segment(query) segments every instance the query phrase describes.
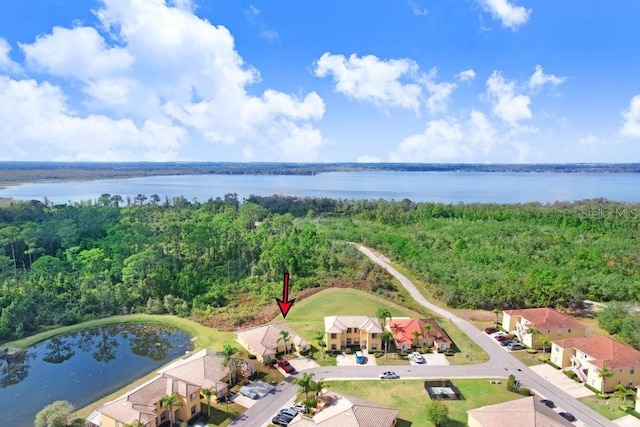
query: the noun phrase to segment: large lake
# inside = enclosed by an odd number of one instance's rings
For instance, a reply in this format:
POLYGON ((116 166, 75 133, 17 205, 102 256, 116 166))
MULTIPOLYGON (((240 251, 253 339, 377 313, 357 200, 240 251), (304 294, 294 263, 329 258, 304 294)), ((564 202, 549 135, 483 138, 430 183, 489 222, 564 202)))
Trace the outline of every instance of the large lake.
POLYGON ((622 173, 549 173, 465 172, 330 172, 311 176, 269 175, 200 175, 158 176, 137 178, 98 180, 91 181, 31 183, 0 189, 0 197, 43 200, 46 196, 51 202, 62 203, 95 200, 103 193, 133 198, 138 194, 150 195, 157 194, 162 200, 166 197, 184 196, 189 200, 205 201, 229 193, 237 193, 240 200, 252 194, 266 196, 275 194, 352 199, 386 199, 439 202, 446 203, 510 203, 572 201, 595 198, 605 198, 618 201, 640 202, 640 174, 622 173))
POLYGON ((134 379, 140 378, 192 349, 189 335, 182 331, 154 324, 131 323, 84 330, 79 332, 54 337, 29 348, 20 355, 8 360, 0 360, 0 426, 32 427, 35 416, 40 409, 56 400, 68 400, 77 408, 83 407, 127 385, 134 379))

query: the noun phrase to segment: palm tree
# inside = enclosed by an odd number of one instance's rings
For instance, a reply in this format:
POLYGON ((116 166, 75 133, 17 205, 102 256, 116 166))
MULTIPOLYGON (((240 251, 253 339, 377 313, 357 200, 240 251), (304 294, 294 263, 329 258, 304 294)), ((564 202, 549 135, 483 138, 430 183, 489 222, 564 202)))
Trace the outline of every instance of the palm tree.
POLYGON ((423 334, 422 334, 425 339, 427 343, 427 346, 429 346, 429 337, 430 333, 433 328, 433 326, 429 323, 425 323, 423 326, 423 334))
POLYGON ((224 344, 222 353, 223 357, 223 366, 229 368, 230 385, 234 385, 234 377, 238 359, 235 355, 238 353, 238 349, 228 344, 224 344))
POLYGON ((413 336, 415 341, 415 348, 417 351, 418 347, 418 339, 422 334, 420 331, 414 330, 412 333, 413 336))
POLYGON ((324 381, 321 379, 314 383, 314 387, 316 399, 322 392, 323 387, 324 389, 324 381))
POLYGON ((318 331, 314 333, 313 338, 321 350, 322 359, 324 360, 324 348, 326 345, 325 339, 324 341, 325 336, 324 332, 320 331, 318 331))
POLYGON ((288 343, 290 340, 291 339, 289 331, 283 330, 281 331, 280 332, 280 336, 277 341, 278 343, 281 341, 285 342, 284 343, 285 349, 285 355, 287 355, 288 351, 288 343))
POLYGON ((207 412, 207 416, 210 417, 211 402, 211 398, 214 394, 214 392, 217 397, 217 393, 215 393, 212 389, 208 388, 203 388, 201 391, 203 395, 206 399, 208 411, 207 412))
POLYGON ((620 384, 616 386, 616 390, 613 394, 614 396, 619 398, 623 403, 624 405, 626 402, 626 398, 628 397, 632 397, 636 395, 633 390, 628 389, 622 385, 620 384))
POLYGON ((385 357, 388 352, 388 348, 389 342, 393 339, 393 335, 390 331, 384 330, 379 336, 379 337, 384 344, 385 346, 385 357))
POLYGON ((541 344, 543 352, 543 356, 547 350, 545 349, 551 345, 551 340, 546 336, 542 336, 539 341, 540 345, 541 344))
POLYGON ((313 374, 305 373, 300 378, 294 379, 293 384, 298 385, 302 391, 305 395, 305 399, 309 399, 309 391, 315 390, 316 384, 313 380, 313 374))
POLYGON ((182 407, 183 403, 180 399, 177 392, 172 393, 161 397, 160 402, 162 407, 168 407, 169 411, 171 426, 175 423, 175 415, 173 411, 173 407, 182 407))
POLYGON ((535 340, 536 342, 535 336, 541 333, 539 329, 533 325, 526 330, 526 333, 531 335, 531 347, 534 348, 535 348, 535 340))
POLYGON ((498 325, 499 321, 499 314, 502 313, 502 310, 496 308, 491 311, 496 317, 495 324, 498 325))
POLYGON ((601 391, 604 395, 606 388, 606 379, 612 377, 614 372, 610 369, 604 364, 603 363, 603 367, 599 370, 598 375, 598 376, 602 378, 602 384, 601 391))
POLYGON ((391 314, 389 310, 385 308, 378 308, 376 315, 376 316, 378 320, 381 324, 383 329, 385 328, 386 324, 386 320, 387 318, 391 319, 391 314))

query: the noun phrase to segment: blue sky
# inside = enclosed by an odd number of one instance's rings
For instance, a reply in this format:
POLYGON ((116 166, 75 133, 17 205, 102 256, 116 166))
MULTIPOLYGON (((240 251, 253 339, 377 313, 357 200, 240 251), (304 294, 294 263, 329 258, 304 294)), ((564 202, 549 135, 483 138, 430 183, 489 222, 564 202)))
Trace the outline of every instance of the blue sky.
POLYGON ((640 8, 638 0, 584 1, 512 0, 274 1, 160 0, 0 0, 0 160, 129 161, 238 161, 487 163, 516 162, 640 162, 640 8))

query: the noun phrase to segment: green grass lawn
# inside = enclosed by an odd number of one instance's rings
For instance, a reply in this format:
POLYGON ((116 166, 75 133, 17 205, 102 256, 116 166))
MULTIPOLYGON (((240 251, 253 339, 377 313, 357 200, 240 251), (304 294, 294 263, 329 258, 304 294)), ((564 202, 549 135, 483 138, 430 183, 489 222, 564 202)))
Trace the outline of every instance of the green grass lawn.
MULTIPOLYGON (((424 315, 383 299, 375 295, 354 289, 344 288, 330 288, 322 291, 293 305, 285 321, 294 330, 313 343, 313 334, 319 331, 324 332, 324 317, 335 315, 364 315, 375 316, 378 308, 387 308, 393 316, 402 317, 424 317, 424 315)), ((281 314, 274 320, 282 320, 281 314)))
MULTIPOLYGON (((429 399, 423 386, 424 382, 416 380, 382 380, 378 381, 335 381, 327 382, 328 387, 332 390, 383 405, 399 409, 398 422, 398 427, 415 426, 432 426, 433 424, 425 416, 425 406, 429 399)), ((506 381, 501 379, 502 385, 490 385, 490 379, 459 379, 452 382, 459 388, 464 400, 445 402, 449 409, 449 419, 441 426, 448 427, 461 427, 467 424, 467 410, 517 399, 524 397, 506 390, 506 381)))
MULTIPOLYGON (((612 397, 608 399, 603 399, 593 395, 578 400, 590 408, 594 410, 610 420, 614 420, 627 415, 628 414, 619 409, 619 406, 623 403, 620 399, 612 397)), ((627 406, 631 403, 627 398, 627 406)))

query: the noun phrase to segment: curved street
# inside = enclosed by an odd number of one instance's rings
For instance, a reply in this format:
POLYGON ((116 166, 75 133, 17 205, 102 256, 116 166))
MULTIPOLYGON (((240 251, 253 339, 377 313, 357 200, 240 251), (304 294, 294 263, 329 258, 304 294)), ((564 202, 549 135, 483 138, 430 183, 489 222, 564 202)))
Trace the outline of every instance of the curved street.
MULTIPOLYGON (((602 426, 615 427, 615 424, 586 406, 528 368, 498 345, 487 335, 465 320, 446 310, 427 301, 411 281, 395 269, 382 257, 363 245, 355 244, 359 250, 377 264, 384 268, 400 282, 420 305, 455 323, 466 335, 483 349, 490 357, 489 361, 478 365, 398 366, 388 366, 384 368, 397 372, 402 379, 467 378, 507 377, 511 372, 525 386, 553 401, 562 409, 575 415, 582 424, 595 427, 602 426)), ((266 424, 277 411, 296 395, 298 387, 290 383, 294 379, 290 377, 276 387, 274 394, 260 400, 229 425, 253 427, 266 424)), ((373 366, 360 366, 356 369, 348 366, 329 366, 309 369, 301 372, 313 373, 315 377, 325 380, 356 380, 377 379, 381 367, 373 366)))

